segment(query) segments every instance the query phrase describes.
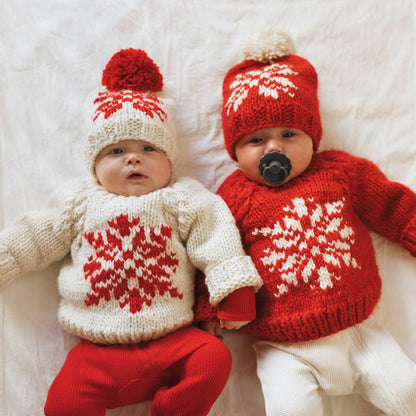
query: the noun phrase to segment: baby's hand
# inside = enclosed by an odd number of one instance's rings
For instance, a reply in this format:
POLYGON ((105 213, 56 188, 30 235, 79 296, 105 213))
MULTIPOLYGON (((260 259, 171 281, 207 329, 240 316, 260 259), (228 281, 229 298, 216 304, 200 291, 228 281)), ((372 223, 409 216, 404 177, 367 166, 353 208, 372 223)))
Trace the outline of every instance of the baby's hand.
POLYGON ((224 328, 230 330, 237 330, 246 325, 251 321, 232 321, 220 320, 220 324, 221 328, 224 328))
POLYGON ((222 340, 223 338, 222 334, 221 336, 222 330, 222 329, 219 322, 217 321, 210 321, 208 322, 202 322, 201 325, 201 329, 217 337, 222 340))

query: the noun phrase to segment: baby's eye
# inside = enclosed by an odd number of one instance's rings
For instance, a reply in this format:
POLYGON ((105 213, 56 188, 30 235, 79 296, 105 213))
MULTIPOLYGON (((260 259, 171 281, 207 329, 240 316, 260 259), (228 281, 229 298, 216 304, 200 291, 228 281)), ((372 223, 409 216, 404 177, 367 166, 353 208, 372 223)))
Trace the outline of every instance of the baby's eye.
POLYGON ((262 142, 262 138, 260 137, 254 137, 249 140, 250 143, 254 143, 254 144, 262 142))
POLYGON ((152 146, 148 145, 147 145, 143 147, 143 150, 146 152, 150 152, 155 150, 152 146))
POLYGON ((124 151, 120 148, 115 148, 111 150, 111 154, 119 154, 123 152, 124 151))
POLYGON ((281 135, 285 138, 291 138, 295 136, 295 133, 293 132, 286 132, 281 135))

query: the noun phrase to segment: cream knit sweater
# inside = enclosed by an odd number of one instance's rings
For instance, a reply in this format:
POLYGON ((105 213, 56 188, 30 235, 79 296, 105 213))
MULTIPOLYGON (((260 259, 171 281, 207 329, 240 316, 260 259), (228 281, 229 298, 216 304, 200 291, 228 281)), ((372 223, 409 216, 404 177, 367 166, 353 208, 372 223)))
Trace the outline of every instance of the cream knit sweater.
POLYGON ((64 259, 58 280, 59 291, 62 298, 59 310, 59 320, 67 331, 96 343, 133 343, 156 339, 192 322, 193 316, 195 266, 205 273, 211 301, 214 306, 236 289, 252 285, 257 291, 262 282, 250 258, 244 253, 234 220, 222 199, 208 191, 193 179, 183 177, 170 186, 139 197, 127 197, 109 193, 92 181, 78 181, 66 185, 55 192, 53 199, 55 207, 43 212, 30 212, 18 219, 8 228, 0 232, 0 287, 5 286, 14 278, 27 272, 41 269, 53 262, 64 259))

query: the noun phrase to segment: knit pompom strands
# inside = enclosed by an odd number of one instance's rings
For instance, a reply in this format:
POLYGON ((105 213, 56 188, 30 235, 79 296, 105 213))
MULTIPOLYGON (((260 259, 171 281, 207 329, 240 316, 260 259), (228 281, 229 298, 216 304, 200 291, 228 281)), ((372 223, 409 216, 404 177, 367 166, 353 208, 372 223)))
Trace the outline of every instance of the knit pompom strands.
POLYGON ((162 91, 163 85, 163 77, 160 72, 158 67, 148 55, 143 50, 130 48, 121 50, 113 55, 103 72, 102 83, 107 89, 112 90, 150 91, 155 92, 162 91))
POLYGON ((258 35, 244 45, 243 50, 244 59, 253 60, 264 63, 271 63, 276 59, 288 55, 292 55, 296 53, 294 42, 290 36, 282 32, 272 29, 270 29, 258 35))

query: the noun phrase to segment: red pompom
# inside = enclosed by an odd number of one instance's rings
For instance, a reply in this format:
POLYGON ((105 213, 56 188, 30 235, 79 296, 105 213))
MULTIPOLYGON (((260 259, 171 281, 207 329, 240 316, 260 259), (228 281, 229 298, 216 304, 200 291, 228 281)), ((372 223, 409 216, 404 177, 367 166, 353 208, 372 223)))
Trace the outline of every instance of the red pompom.
POLYGON ((153 91, 151 92, 161 91, 163 87, 163 78, 158 67, 148 55, 142 50, 130 48, 122 50, 113 55, 103 72, 102 84, 110 90, 123 90, 146 91, 153 91))

